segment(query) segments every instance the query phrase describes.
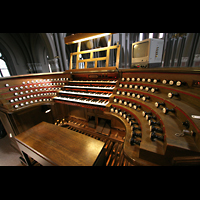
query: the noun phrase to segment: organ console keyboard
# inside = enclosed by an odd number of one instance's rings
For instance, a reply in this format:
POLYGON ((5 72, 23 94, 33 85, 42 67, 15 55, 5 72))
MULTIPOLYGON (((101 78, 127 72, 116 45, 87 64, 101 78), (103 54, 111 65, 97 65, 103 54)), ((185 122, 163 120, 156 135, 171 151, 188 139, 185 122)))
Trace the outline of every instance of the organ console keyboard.
POLYGON ((98 140, 105 142, 104 151, 105 166, 136 165, 199 165, 200 147, 200 108, 199 104, 200 96, 200 68, 173 68, 139 69, 117 69, 113 67, 108 68, 99 68, 79 70, 79 69, 68 70, 64 72, 33 74, 9 77, 0 79, 0 118, 12 142, 12 145, 18 148, 15 140, 16 136, 43 121, 83 134, 98 140))

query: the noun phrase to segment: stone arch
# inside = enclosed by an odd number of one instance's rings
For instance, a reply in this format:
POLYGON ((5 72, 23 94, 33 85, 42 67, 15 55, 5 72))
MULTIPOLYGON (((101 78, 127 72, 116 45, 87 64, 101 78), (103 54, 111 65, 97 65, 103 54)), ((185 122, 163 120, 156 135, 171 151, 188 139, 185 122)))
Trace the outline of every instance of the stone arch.
POLYGON ((52 59, 57 55, 54 42, 53 37, 51 33, 39 33, 40 36, 43 40, 47 49, 47 53, 49 57, 49 59, 52 59))
POLYGON ((6 41, 3 41, 0 37, 0 52, 4 55, 4 59, 6 63, 9 70, 11 76, 13 75, 17 75, 17 73, 14 66, 14 63, 18 64, 18 62, 16 57, 12 50, 5 42, 6 41))

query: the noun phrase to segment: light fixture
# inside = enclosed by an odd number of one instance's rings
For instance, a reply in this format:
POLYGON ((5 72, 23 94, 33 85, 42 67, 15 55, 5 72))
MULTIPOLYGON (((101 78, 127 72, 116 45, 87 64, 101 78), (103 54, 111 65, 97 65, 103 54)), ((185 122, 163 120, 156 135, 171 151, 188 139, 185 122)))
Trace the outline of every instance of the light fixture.
POLYGON ((139 41, 143 41, 142 40, 143 33, 140 33, 139 36, 139 41))
POLYGON ((72 44, 85 41, 95 39, 100 37, 104 37, 113 33, 78 33, 76 34, 65 37, 65 43, 68 44, 72 44))
POLYGON ((159 38, 163 38, 163 33, 159 33, 159 38))
POLYGON ((51 112, 51 108, 47 105, 43 105, 42 104, 41 109, 42 112, 47 114, 47 113, 51 112))
POLYGON ((149 33, 149 38, 153 38, 153 33, 149 33))
POLYGON ((45 111, 46 114, 50 112, 52 110, 50 109, 49 109, 45 111))

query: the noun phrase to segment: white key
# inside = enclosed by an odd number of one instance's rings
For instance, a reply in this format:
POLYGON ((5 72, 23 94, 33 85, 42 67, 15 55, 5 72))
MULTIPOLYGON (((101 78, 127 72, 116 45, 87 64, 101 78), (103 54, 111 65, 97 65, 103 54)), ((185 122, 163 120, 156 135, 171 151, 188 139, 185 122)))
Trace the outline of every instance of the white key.
POLYGON ((100 103, 99 101, 101 100, 97 101, 98 102, 91 102, 92 100, 87 101, 85 100, 79 100, 78 98, 78 100, 74 98, 59 97, 55 97, 52 99, 59 100, 70 101, 74 102, 78 102, 82 103, 95 105, 106 106, 109 102, 108 100, 107 102, 105 101, 100 103))
POLYGON ((82 87, 80 88, 94 89, 99 89, 112 90, 114 89, 114 85, 113 87, 99 87, 101 86, 97 87, 85 86, 74 86, 68 85, 63 87, 70 88, 78 88, 82 87))
POLYGON ((113 94, 106 94, 100 93, 102 94, 90 93, 79 92, 73 91, 59 91, 59 93, 66 94, 76 94, 86 96, 95 96, 99 97, 97 96, 105 97, 109 97, 113 94))

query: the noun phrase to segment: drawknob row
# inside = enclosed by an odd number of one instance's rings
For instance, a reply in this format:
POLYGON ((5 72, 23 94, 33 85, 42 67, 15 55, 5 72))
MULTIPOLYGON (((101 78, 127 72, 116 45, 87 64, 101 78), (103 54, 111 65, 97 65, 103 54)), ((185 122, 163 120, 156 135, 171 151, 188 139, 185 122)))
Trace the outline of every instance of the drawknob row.
MULTIPOLYGON (((156 83, 161 82, 161 80, 159 79, 143 78, 124 78, 124 77, 120 80, 125 81, 136 81, 141 82, 139 81, 145 82, 151 83, 150 82, 156 83)), ((162 84, 170 84, 168 85, 173 86, 174 84, 178 87, 180 87, 182 85, 186 85, 186 82, 182 81, 178 81, 163 79, 165 80, 162 80, 162 84)))
POLYGON ((128 122, 131 127, 131 137, 130 141, 129 141, 131 145, 136 145, 134 144, 140 145, 141 140, 136 139, 136 137, 140 137, 140 138, 142 137, 141 128, 138 123, 135 119, 130 113, 126 113, 126 111, 122 111, 121 109, 117 109, 116 107, 111 107, 110 111, 120 115, 122 117, 128 122))

